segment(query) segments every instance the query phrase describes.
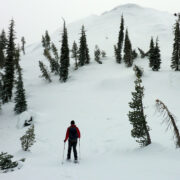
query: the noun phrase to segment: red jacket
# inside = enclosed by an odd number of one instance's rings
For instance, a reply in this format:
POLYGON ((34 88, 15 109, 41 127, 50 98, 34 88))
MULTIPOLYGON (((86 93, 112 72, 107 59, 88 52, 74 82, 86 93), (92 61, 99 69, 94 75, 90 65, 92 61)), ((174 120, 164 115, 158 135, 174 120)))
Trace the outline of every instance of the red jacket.
POLYGON ((64 141, 66 142, 69 137, 69 130, 71 127, 75 127, 77 131, 78 137, 79 139, 81 135, 80 136, 80 132, 77 126, 76 125, 72 125, 69 127, 68 128, 66 132, 66 136, 64 141))

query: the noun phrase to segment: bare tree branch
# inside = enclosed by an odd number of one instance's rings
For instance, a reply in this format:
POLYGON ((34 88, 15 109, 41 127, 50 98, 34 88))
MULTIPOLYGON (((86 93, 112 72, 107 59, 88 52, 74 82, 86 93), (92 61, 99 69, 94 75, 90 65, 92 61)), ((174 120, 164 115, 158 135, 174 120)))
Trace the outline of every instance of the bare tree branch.
POLYGON ((175 118, 172 114, 168 109, 166 105, 161 101, 157 99, 156 102, 156 106, 159 111, 159 112, 163 113, 163 117, 164 117, 163 123, 166 123, 167 125, 166 132, 169 129, 173 129, 173 134, 175 139, 176 147, 180 148, 180 134, 178 128, 176 124, 176 122, 175 118))

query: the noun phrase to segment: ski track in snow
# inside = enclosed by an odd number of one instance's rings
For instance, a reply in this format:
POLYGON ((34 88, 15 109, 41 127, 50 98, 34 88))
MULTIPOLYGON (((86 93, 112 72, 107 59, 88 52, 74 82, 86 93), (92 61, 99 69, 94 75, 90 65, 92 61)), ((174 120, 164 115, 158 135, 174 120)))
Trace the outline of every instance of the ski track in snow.
MULTIPOLYGON (((180 73, 171 71, 169 66, 170 62, 171 42, 167 46, 163 46, 164 42, 172 41, 171 27, 174 19, 164 12, 160 12, 150 9, 136 9, 130 11, 127 7, 122 7, 106 13, 101 16, 94 16, 82 21, 69 25, 70 44, 79 36, 78 32, 83 21, 87 27, 87 38, 90 43, 91 57, 91 64, 76 71, 72 70, 73 60, 71 62, 70 77, 67 83, 60 83, 57 76, 52 76, 53 82, 49 84, 39 77, 40 73, 38 65, 38 59, 48 64, 42 55, 42 50, 37 44, 29 48, 29 53, 22 58, 21 64, 23 68, 23 76, 29 109, 35 113, 35 126, 36 142, 29 152, 22 152, 19 138, 23 135, 27 128, 17 129, 17 116, 14 116, 12 102, 2 106, 0 134, 0 151, 4 151, 14 155, 15 159, 26 158, 23 168, 19 170, 5 174, 0 174, 0 180, 12 180, 16 179, 25 180, 39 179, 48 180, 52 179, 57 180, 127 180, 137 179, 140 180, 180 180, 180 161, 179 150, 175 149, 171 131, 165 132, 166 125, 161 125, 162 118, 156 110, 155 105, 156 98, 162 100, 176 117, 180 119, 179 103, 180 73), (153 144, 145 148, 139 148, 138 145, 132 137, 130 132, 132 128, 130 124, 127 116, 129 109, 128 103, 131 101, 131 92, 134 91, 134 84, 135 76, 132 68, 125 68, 123 64, 119 65, 115 63, 114 57, 112 57, 113 51, 113 45, 117 39, 119 24, 119 18, 123 10, 122 8, 126 8, 124 16, 130 30, 130 37, 134 46, 148 47, 152 29, 154 27, 153 34, 160 34, 163 62, 160 72, 154 72, 149 69, 147 59, 137 59, 134 63, 144 68, 143 84, 145 89, 144 105, 148 123, 152 130, 150 132, 153 144), (62 166, 62 160, 65 132, 72 118, 80 129, 82 135, 81 142, 81 155, 79 164, 65 162, 62 166), (92 53, 95 42, 108 52, 108 57, 104 59, 102 65, 97 64, 93 59, 92 53), (133 31, 134 23, 132 13, 140 17, 141 12, 149 21, 143 25, 144 31, 140 27, 137 36, 133 31), (97 36, 97 29, 100 29, 99 33, 103 36, 97 36), (161 21, 164 14, 167 21, 161 21), (109 40, 102 40, 108 35, 109 40), (111 27, 106 25, 111 21, 111 27), (152 14, 152 18, 148 16, 152 14)), ((141 24, 145 22, 145 18, 138 19, 136 23, 141 24)), ((66 159, 67 143, 64 158, 66 159)), ((57 37, 57 31, 52 37, 57 37)), ((77 149, 79 153, 79 143, 77 149)))

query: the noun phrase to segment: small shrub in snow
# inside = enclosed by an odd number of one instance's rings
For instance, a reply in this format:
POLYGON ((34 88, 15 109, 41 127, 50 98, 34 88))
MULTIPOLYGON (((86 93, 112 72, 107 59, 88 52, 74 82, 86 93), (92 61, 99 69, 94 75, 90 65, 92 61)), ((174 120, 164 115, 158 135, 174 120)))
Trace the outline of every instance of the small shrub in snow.
POLYGON ((3 172, 7 172, 8 169, 14 170, 12 169, 18 166, 18 162, 16 161, 13 162, 11 159, 13 158, 13 156, 9 154, 1 152, 0 157, 0 170, 3 170, 3 172))
POLYGON ((143 69, 139 67, 136 65, 135 65, 133 69, 135 72, 135 74, 137 78, 141 78, 143 74, 143 69))
POLYGON ((102 58, 105 58, 106 57, 106 53, 103 49, 101 52, 102 58))
POLYGON ((102 64, 102 61, 100 61, 101 52, 98 46, 96 44, 94 53, 95 59, 95 61, 99 63, 100 64, 102 64))
POLYGON ((25 151, 29 151, 29 149, 35 142, 34 126, 35 125, 32 125, 26 132, 26 134, 20 138, 21 142, 22 149, 25 151))

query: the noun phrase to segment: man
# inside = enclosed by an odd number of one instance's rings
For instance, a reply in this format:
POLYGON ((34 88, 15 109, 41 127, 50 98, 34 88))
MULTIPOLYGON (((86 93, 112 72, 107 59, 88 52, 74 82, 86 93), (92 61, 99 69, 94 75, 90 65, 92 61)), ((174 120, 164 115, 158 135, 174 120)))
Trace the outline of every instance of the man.
POLYGON ((78 159, 76 147, 77 145, 77 139, 80 138, 80 132, 78 128, 75 124, 75 121, 73 120, 71 121, 71 125, 72 126, 68 127, 66 134, 66 138, 65 136, 64 144, 68 139, 68 147, 67 160, 70 160, 71 158, 71 149, 73 148, 74 155, 74 159, 76 163, 78 159))

